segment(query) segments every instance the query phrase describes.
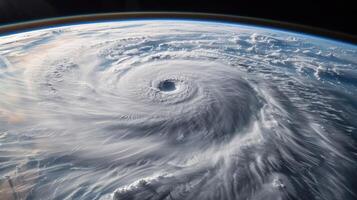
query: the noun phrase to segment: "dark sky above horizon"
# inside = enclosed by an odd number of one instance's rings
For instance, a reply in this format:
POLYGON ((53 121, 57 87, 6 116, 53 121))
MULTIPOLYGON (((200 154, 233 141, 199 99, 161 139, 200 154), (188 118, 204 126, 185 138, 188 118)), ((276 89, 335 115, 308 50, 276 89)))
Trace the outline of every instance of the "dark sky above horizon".
POLYGON ((333 1, 315 1, 311 0, 289 1, 240 0, 231 1, 223 0, 210 1, 208 0, 158 0, 154 1, 144 0, 0 0, 0 24, 6 24, 44 18, 84 14, 108 12, 139 11, 175 11, 198 12, 205 12, 237 15, 276 20, 301 24, 350 34, 357 35, 355 24, 357 19, 357 6, 354 6, 352 2, 343 0, 333 1))

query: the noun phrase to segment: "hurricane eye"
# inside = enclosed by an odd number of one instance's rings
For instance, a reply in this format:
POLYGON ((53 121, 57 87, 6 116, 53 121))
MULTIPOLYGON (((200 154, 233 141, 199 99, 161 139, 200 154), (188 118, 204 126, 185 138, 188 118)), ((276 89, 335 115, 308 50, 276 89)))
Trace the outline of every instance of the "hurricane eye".
POLYGON ((164 80, 166 81, 162 81, 159 85, 158 88, 159 90, 164 92, 168 92, 176 90, 176 85, 174 81, 170 80, 164 80))

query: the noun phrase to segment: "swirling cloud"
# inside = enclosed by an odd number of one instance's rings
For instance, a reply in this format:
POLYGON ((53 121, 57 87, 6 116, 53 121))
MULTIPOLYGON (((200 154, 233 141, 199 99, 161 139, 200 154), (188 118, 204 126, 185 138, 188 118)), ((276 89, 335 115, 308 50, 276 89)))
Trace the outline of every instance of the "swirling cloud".
POLYGON ((0 174, 7 178, 1 181, 4 194, 31 199, 46 197, 53 199, 250 199, 354 199, 353 182, 356 176, 355 134, 356 130, 356 88, 357 50, 355 46, 298 34, 256 27, 207 22, 155 20, 149 21, 141 20, 75 25, 41 30, 0 37, 0 131, 1 153, 0 174))

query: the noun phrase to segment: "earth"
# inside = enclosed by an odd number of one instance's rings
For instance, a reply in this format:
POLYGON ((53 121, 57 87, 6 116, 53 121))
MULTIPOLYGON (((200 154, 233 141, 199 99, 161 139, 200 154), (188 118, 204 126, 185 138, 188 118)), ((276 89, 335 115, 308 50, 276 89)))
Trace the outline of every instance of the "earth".
POLYGON ((0 36, 0 197, 5 200, 33 199, 166 200, 230 200, 234 199, 265 200, 289 199, 316 200, 356 199, 357 169, 356 133, 357 123, 357 46, 321 37, 258 26, 208 21, 165 19, 142 20, 138 19, 76 24, 52 27, 0 36))

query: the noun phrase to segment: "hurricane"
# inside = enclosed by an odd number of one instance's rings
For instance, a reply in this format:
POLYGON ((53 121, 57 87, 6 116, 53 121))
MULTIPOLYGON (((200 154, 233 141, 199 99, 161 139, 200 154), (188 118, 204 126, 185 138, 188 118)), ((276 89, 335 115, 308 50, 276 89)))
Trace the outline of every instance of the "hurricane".
POLYGON ((356 149, 357 109, 357 46, 328 39, 287 31, 249 25, 205 21, 152 19, 148 20, 125 20, 65 25, 0 36, 0 199, 18 199, 143 200, 231 200, 235 199, 250 200, 304 199, 317 200, 353 199, 357 198, 354 186, 357 182, 357 153, 356 149))

